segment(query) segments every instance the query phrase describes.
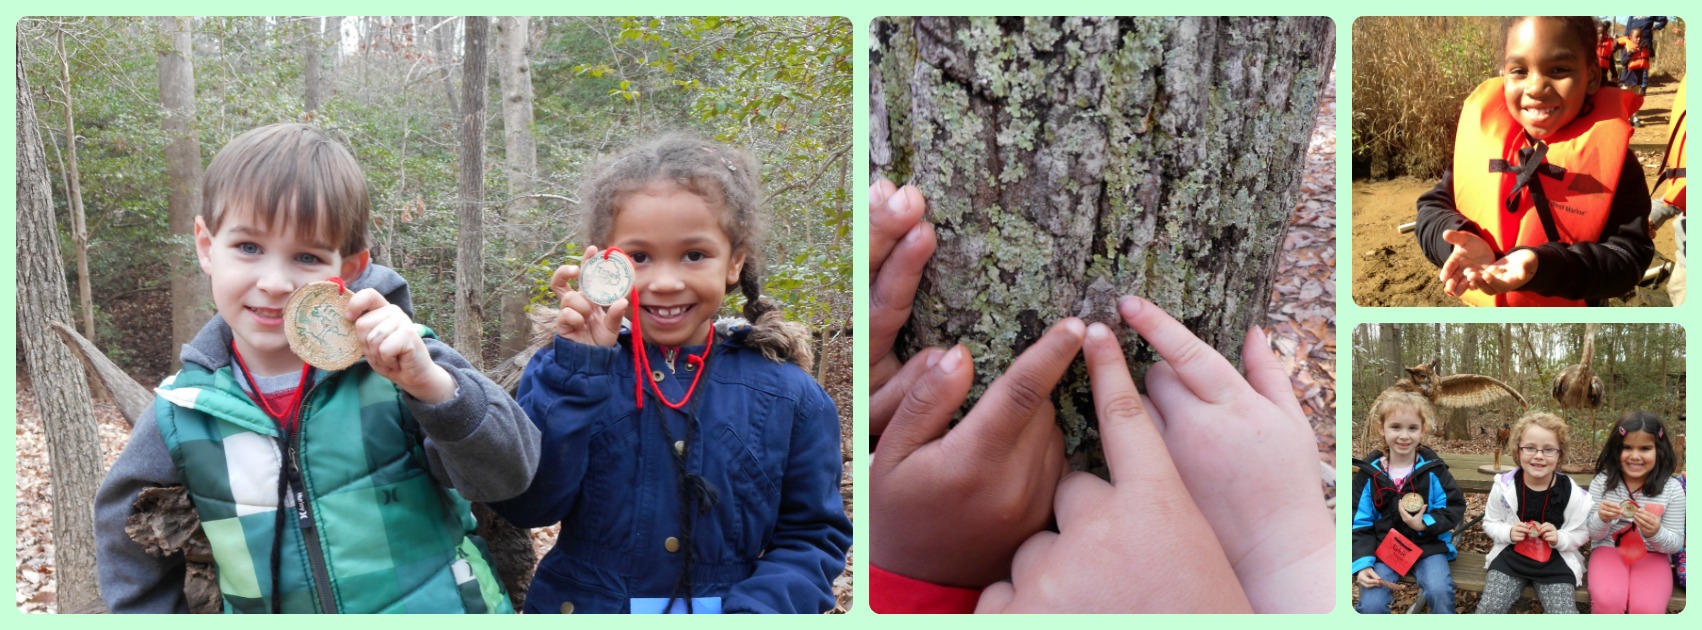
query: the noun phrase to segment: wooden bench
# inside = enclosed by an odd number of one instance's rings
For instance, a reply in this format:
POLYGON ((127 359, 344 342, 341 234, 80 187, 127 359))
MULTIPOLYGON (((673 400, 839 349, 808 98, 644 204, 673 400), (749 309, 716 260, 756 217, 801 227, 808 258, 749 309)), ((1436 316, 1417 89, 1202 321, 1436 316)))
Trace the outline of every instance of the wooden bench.
MULTIPOLYGON (((1483 593, 1486 577, 1486 554, 1467 552, 1459 552, 1455 561, 1451 562, 1451 572, 1456 592, 1470 592, 1483 593)), ((1676 588, 1668 605, 1668 611, 1682 611, 1685 604, 1685 589, 1676 588)), ((1589 603, 1589 594, 1585 587, 1580 586, 1573 592, 1576 603, 1585 604, 1589 603)), ((1424 612, 1425 602, 1423 597, 1418 597, 1409 609, 1408 613, 1424 612)), ((1521 597, 1536 600, 1536 594, 1533 588, 1527 585, 1521 597)), ((1410 575, 1402 579, 1403 584, 1416 584, 1410 575)))

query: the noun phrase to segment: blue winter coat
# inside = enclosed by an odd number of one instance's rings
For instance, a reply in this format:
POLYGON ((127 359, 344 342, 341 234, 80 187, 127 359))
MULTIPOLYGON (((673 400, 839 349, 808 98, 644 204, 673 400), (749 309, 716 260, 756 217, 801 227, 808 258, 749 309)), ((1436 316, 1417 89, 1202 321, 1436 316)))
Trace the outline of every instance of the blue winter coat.
MULTIPOLYGON (((686 437, 687 412, 666 408, 650 395, 641 411, 635 407, 633 358, 629 336, 623 333, 618 347, 585 346, 558 337, 527 364, 517 399, 542 433, 540 466, 528 491, 516 498, 491 505, 507 519, 525 528, 562 523, 558 542, 540 563, 525 604, 527 613, 657 611, 674 593, 684 557, 679 477, 671 451, 686 437)), ((696 394, 696 442, 685 450, 688 472, 703 476, 718 496, 711 510, 694 518, 692 588, 696 611, 820 613, 835 605, 831 583, 843 570, 852 530, 840 496, 841 452, 839 421, 832 401, 810 375, 795 365, 772 362, 741 343, 745 328, 716 343, 696 394)), ((661 351, 651 345, 649 361, 668 400, 681 400, 695 373, 685 358, 702 347, 681 349, 672 374, 661 351)))

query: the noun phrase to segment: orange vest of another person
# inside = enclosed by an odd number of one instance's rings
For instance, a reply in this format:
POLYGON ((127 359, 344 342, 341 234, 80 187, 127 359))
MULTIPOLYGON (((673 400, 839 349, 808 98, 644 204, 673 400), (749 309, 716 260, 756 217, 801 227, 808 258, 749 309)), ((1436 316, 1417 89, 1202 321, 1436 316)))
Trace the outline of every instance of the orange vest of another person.
POLYGON ((1627 51, 1628 57, 1626 68, 1630 70, 1640 70, 1647 69, 1650 64, 1650 51, 1637 40, 1629 37, 1620 37, 1619 41, 1627 51))
POLYGON ((1662 198, 1665 203, 1681 210, 1685 210, 1686 172, 1686 159, 1685 144, 1687 137, 1685 89, 1686 79, 1681 81, 1671 112, 1672 121, 1669 125, 1669 137, 1659 176, 1653 188, 1658 191, 1663 182, 1670 182, 1662 198))
MULTIPOLYGON (((1584 112, 1548 139, 1546 156, 1529 176, 1532 181, 1525 189, 1515 189, 1521 171, 1529 170, 1520 162, 1519 149, 1534 146, 1505 106, 1502 77, 1485 81, 1466 99, 1458 126, 1452 164, 1454 200, 1459 211, 1479 228, 1499 257, 1518 246, 1532 247, 1555 240, 1565 243, 1596 242, 1604 227, 1632 132, 1628 117, 1640 107, 1643 98, 1628 91, 1603 86, 1590 96, 1584 112), (1532 190, 1539 186, 1547 202, 1558 239, 1549 238, 1532 190)), ((1586 303, 1517 290, 1492 297, 1474 289, 1461 296, 1466 303, 1476 306, 1582 306, 1586 303)))
POLYGON ((1612 36, 1608 35, 1602 35, 1598 42, 1597 55, 1599 67, 1605 69, 1612 67, 1612 57, 1616 42, 1612 36))

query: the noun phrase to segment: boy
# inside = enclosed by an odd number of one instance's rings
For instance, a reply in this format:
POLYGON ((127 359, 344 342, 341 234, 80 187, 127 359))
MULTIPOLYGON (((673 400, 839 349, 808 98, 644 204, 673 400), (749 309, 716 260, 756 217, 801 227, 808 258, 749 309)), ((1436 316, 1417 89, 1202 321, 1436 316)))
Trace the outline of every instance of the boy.
POLYGON ((513 612, 475 529, 468 502, 511 498, 527 488, 538 461, 538 432, 511 398, 452 349, 416 332, 405 280, 387 268, 368 263, 369 198, 363 174, 348 150, 311 125, 277 124, 249 131, 229 143, 208 165, 195 235, 198 260, 211 282, 218 313, 182 351, 183 369, 160 385, 154 406, 137 420, 131 439, 96 495, 97 551, 102 595, 111 612, 185 612, 182 557, 152 558, 124 532, 134 499, 146 487, 186 485, 211 545, 227 612, 513 612), (346 311, 367 359, 332 373, 307 367, 285 342, 283 306, 297 287, 335 276, 355 292, 346 311))

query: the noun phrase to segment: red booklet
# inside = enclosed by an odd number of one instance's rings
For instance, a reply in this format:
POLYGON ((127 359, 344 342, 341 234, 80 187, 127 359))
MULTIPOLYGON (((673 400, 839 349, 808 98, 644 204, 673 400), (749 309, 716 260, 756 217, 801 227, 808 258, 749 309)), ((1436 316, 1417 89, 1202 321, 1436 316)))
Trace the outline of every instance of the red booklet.
POLYGON ((1392 528, 1375 552, 1375 557, 1404 577, 1422 554, 1422 550, 1409 539, 1392 528))

